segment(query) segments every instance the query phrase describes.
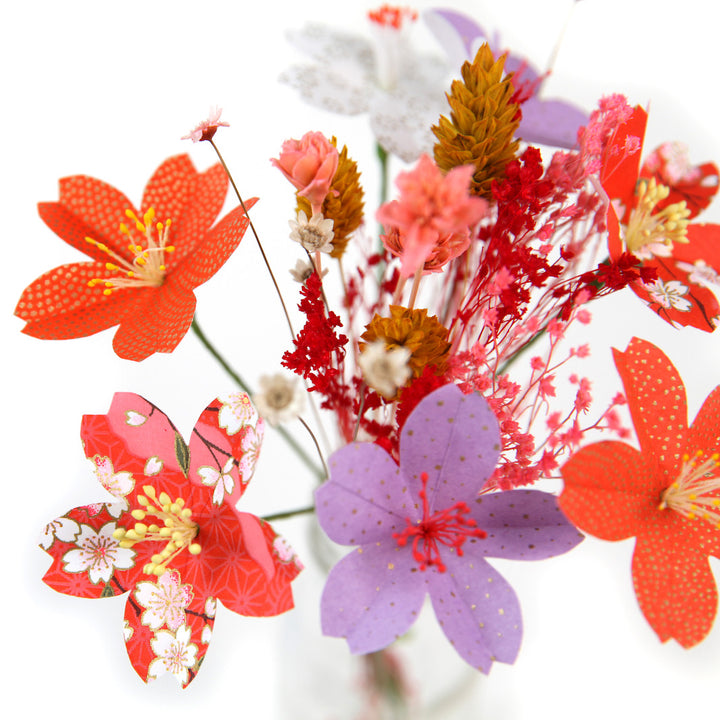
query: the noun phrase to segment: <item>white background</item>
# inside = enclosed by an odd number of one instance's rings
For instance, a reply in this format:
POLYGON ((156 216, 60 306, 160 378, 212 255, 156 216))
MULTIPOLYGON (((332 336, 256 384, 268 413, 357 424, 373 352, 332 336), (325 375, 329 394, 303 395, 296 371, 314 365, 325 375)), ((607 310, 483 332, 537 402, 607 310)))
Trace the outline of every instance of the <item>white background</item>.
MULTIPOLYGON (((190 334, 171 356, 156 356, 139 365, 118 359, 111 351, 111 331, 87 339, 54 343, 24 337, 12 312, 22 289, 45 270, 81 258, 47 229, 36 214, 36 202, 56 199, 58 177, 85 173, 111 182, 137 203, 150 172, 168 155, 188 151, 199 168, 213 163, 211 148, 178 140, 217 102, 232 126, 217 136, 243 193, 262 197, 253 216, 292 307, 297 289, 285 272, 298 255, 286 235, 293 191, 269 162, 284 140, 314 129, 337 135, 364 169, 369 203, 376 197, 372 144, 365 117, 338 117, 303 105, 293 90, 277 84, 277 76, 296 56, 284 39, 284 31, 313 19, 365 33, 364 13, 374 2, 240 2, 28 0, 4 5, 1 16, 0 223, 2 250, 2 455, 3 459, 2 594, 4 632, 0 635, 5 707, 22 707, 26 717, 50 712, 56 718, 157 713, 284 719, 302 715, 280 709, 280 687, 303 668, 303 657, 293 656, 280 666, 288 625, 294 619, 245 619, 220 610, 213 641, 201 673, 187 691, 170 682, 144 687, 126 659, 120 629, 124 599, 85 601, 56 594, 40 581, 49 559, 36 545, 39 530, 54 516, 102 497, 83 457, 78 431, 82 413, 105 413, 115 390, 135 391, 158 403, 187 434, 207 401, 233 386, 190 334)), ((569 555, 538 564, 497 563, 521 596, 527 634, 516 666, 497 665, 481 683, 476 717, 500 719, 539 718, 671 717, 710 713, 720 679, 720 627, 693 651, 659 643, 637 608, 629 578, 632 541, 612 544, 589 539, 569 555)), ((651 103, 646 148, 674 139, 689 142, 693 161, 719 160, 717 30, 712 4, 704 1, 584 0, 574 10, 547 94, 570 97, 589 110, 601 93, 624 92, 633 103, 651 103)), ((251 382, 277 363, 287 344, 286 327, 250 236, 219 274, 198 291, 198 316, 207 333, 251 382)), ((630 293, 598 302, 587 336, 595 355, 584 371, 593 377, 597 396, 608 397, 620 388, 608 347, 623 348, 634 333, 655 342, 673 359, 688 385, 691 415, 719 379, 719 339, 691 329, 678 332, 657 319, 630 293)), ((499 30, 504 43, 542 67, 571 8, 571 0, 458 2, 454 6, 472 14, 490 31, 499 30)), ((271 432, 257 473, 242 507, 261 515, 305 504, 310 498, 311 482, 271 432)), ((294 521, 276 525, 299 549, 305 547, 304 523, 294 521)), ((297 579, 298 595, 313 594, 309 573, 297 579)), ((703 219, 720 222, 717 205, 703 219)), ((417 38, 431 49, 431 38, 419 30, 417 38)), ((316 608, 305 605, 301 614, 313 618, 316 608)))

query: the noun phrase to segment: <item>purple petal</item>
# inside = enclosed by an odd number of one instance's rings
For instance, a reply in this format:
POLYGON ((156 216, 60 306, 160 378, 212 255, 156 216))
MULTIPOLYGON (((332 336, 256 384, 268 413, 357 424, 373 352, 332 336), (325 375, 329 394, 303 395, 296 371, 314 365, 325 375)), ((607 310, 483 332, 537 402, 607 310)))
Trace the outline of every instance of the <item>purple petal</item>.
POLYGON ((486 34, 482 28, 470 17, 459 12, 444 8, 427 9, 423 14, 423 20, 437 40, 446 52, 450 59, 457 62, 457 57, 461 58, 460 63, 473 55, 473 49, 476 45, 475 41, 479 39, 485 40, 486 34))
POLYGON ((443 631, 459 655, 474 667, 487 674, 494 659, 509 664, 516 660, 522 637, 522 621, 519 603, 515 592, 506 580, 484 560, 467 556, 459 557, 453 554, 447 563, 448 571, 442 574, 434 570, 427 572, 429 590, 434 610, 443 631))
POLYGON ((565 553, 577 545, 584 538, 567 519, 559 507, 556 496, 548 493, 532 490, 511 490, 479 496, 471 505, 471 515, 476 521, 479 527, 487 533, 487 539, 469 538, 463 547, 469 555, 480 552, 483 556, 522 560, 540 560, 565 553))
POLYGON ((413 496, 417 497, 421 484, 420 475, 424 472, 429 475, 428 492, 431 512, 450 507, 458 501, 471 501, 496 467, 500 449, 499 429, 497 419, 485 400, 477 392, 466 396, 454 385, 446 385, 426 396, 412 412, 403 429, 400 444, 400 463, 403 475, 408 478, 413 496))
POLYGON ((412 496, 393 459, 380 447, 371 443, 352 443, 335 452, 329 459, 330 479, 315 492, 317 518, 322 528, 333 541, 347 545, 364 544, 386 539, 394 532, 401 532, 406 526, 406 517, 416 520, 421 517, 416 507, 417 497, 412 496))
POLYGON ((401 548, 393 541, 360 547, 338 562, 329 574, 321 599, 321 621, 323 634, 337 637, 346 637, 352 653, 368 653, 384 648, 407 631, 419 614, 426 592, 426 573, 419 572, 409 547, 401 548))
POLYGON ((516 135, 529 143, 538 143, 551 146, 571 149, 577 145, 577 132, 579 127, 587 125, 589 118, 588 114, 575 106, 561 100, 544 100, 534 97, 522 105, 522 113, 523 117, 516 135))

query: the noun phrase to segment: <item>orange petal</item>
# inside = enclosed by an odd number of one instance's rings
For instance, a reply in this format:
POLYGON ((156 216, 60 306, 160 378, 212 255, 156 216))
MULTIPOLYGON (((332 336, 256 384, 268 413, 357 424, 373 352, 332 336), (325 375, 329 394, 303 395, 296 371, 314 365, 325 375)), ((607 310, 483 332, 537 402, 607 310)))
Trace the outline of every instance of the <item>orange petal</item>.
POLYGON ((61 266, 42 275, 24 290, 15 310, 16 315, 27 322, 22 332, 43 339, 65 339, 89 336, 120 323, 131 309, 142 290, 120 290, 106 297, 100 287, 87 287, 90 280, 106 274, 104 263, 75 263, 61 266))
POLYGON ((118 356, 129 360, 140 361, 157 352, 168 353, 173 351, 186 334, 191 325, 195 309, 196 299, 193 293, 184 289, 170 278, 160 288, 147 290, 142 302, 137 304, 121 323, 113 339, 113 347, 118 356))
POLYGON ((191 195, 195 190, 199 174, 188 155, 183 154, 171 157, 164 161, 155 171, 146 185, 140 207, 143 213, 152 206, 155 211, 157 220, 164 222, 167 218, 172 218, 173 222, 177 222, 191 195))
POLYGON ((632 562, 632 574, 636 595, 642 612, 663 643, 672 637, 685 648, 692 647, 704 639, 711 629, 716 614, 718 598, 716 586, 706 553, 694 550, 681 541, 677 532, 666 535, 656 532, 638 538, 632 562))
POLYGON ((720 452, 720 385, 712 391, 703 404, 689 430, 687 444, 687 453, 692 454, 700 449, 709 455, 715 452, 720 452))
MULTIPOLYGON (((205 282, 219 270, 239 244, 249 224, 248 218, 241 207, 237 207, 227 215, 208 233, 203 242, 192 255, 186 258, 182 264, 173 271, 173 278, 185 288, 192 289, 205 282)), ((257 198, 252 198, 245 203, 248 210, 257 202, 257 198)))
POLYGON ((616 541, 637 535, 656 514, 661 490, 666 484, 654 463, 647 461, 639 451, 626 444, 614 440, 589 445, 574 453, 561 469, 564 482, 564 488, 559 498, 560 507, 569 519, 580 529, 602 539, 616 541))
POLYGON ((688 426, 685 388, 678 371, 660 349, 645 340, 633 338, 624 353, 613 348, 614 361, 623 383, 636 433, 643 453, 655 459, 670 472, 676 471, 681 455, 686 449, 686 438, 688 426))

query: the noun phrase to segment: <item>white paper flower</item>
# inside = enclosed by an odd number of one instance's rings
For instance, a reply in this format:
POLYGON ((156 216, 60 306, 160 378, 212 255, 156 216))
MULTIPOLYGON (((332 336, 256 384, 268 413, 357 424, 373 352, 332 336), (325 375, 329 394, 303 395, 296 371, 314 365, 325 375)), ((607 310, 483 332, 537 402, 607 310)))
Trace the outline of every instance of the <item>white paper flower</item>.
POLYGON ((247 394, 243 392, 235 392, 219 396, 219 399, 222 404, 219 413, 219 427, 225 429, 229 435, 234 435, 247 425, 256 426, 258 415, 247 394))
POLYGON ((154 631, 165 625, 171 630, 176 631, 185 621, 185 610, 190 604, 194 596, 191 585, 181 583, 179 571, 169 569, 155 582, 140 582, 136 585, 135 596, 138 603, 145 609, 141 617, 141 623, 154 631))
POLYGON ((158 456, 153 456, 147 460, 144 469, 144 474, 149 477, 154 476, 159 474, 163 467, 163 462, 158 456))
POLYGON ((242 456, 238 463, 238 471, 242 484, 246 485, 253 476, 257 462, 259 458, 264 432, 264 420, 259 417, 257 424, 254 428, 250 426, 246 427, 240 443, 240 450, 242 456))
POLYGON ((332 241, 334 237, 333 227, 334 223, 332 219, 327 219, 320 213, 313 214, 309 221, 305 212, 299 210, 296 220, 290 220, 289 225, 291 229, 290 238, 299 243, 310 254, 317 252, 331 253, 333 249, 332 241))
POLYGON ((358 361, 364 380, 368 385, 386 398, 393 398, 399 388, 404 386, 411 376, 412 372, 408 364, 411 352, 408 348, 398 347, 391 350, 386 349, 384 342, 378 341, 365 346, 358 361))
POLYGON ((289 379, 280 373, 269 376, 260 376, 259 381, 260 391, 253 396, 253 400, 261 416, 274 427, 278 425, 298 417, 304 408, 305 400, 305 390, 295 379, 289 379))
POLYGON ((135 485, 135 481, 131 472, 127 471, 115 472, 111 460, 107 457, 96 455, 90 459, 97 479, 106 490, 117 498, 122 498, 131 492, 135 485))
POLYGON ((197 661, 197 645, 190 642, 191 630, 188 626, 183 624, 174 633, 167 630, 159 630, 151 641, 151 647, 156 657, 151 662, 148 668, 148 680, 154 680, 167 673, 173 674, 181 684, 185 685, 188 680, 189 669, 193 668, 197 661))
POLYGON ((447 66, 439 57, 416 54, 408 43, 406 22, 399 27, 373 21, 374 43, 363 37, 341 32, 320 24, 309 24, 300 30, 289 34, 289 40, 297 49, 311 57, 314 63, 292 66, 280 76, 280 80, 295 88, 308 103, 335 113, 351 115, 369 112, 371 128, 379 144, 388 152, 396 155, 406 162, 414 162, 423 152, 430 153, 434 144, 431 127, 446 110, 447 66))
POLYGON ((231 495, 235 486, 235 480, 231 474, 235 465, 235 460, 231 455, 222 470, 208 466, 202 466, 197 471, 203 485, 215 488, 212 501, 214 505, 221 505, 225 494, 231 495))
POLYGON ((659 279, 650 284, 646 284, 645 288, 653 301, 665 308, 672 308, 681 312, 688 312, 691 308, 691 302, 682 297, 688 293, 689 288, 685 285, 678 281, 670 281, 665 283, 659 279))
POLYGON ((109 522, 102 526, 97 532, 89 525, 81 525, 81 531, 75 542, 77 547, 66 552, 63 557, 64 571, 73 573, 88 572, 90 581, 95 584, 101 581, 108 582, 115 568, 123 570, 133 567, 134 563, 135 552, 129 548, 121 548, 118 542, 113 536, 116 526, 116 522, 109 522))
POLYGON ((45 526, 39 543, 42 548, 46 550, 53 544, 55 537, 64 542, 74 542, 77 536, 80 532, 80 527, 76 521, 66 517, 60 517, 45 526))

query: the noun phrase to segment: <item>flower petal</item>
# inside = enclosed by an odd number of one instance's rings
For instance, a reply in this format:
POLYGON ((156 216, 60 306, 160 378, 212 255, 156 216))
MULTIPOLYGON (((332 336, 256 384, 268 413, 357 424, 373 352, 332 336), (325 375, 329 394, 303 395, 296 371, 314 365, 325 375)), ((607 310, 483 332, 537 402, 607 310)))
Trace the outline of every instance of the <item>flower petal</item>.
POLYGON ((720 451, 720 386, 717 386, 706 399, 691 426, 688 433, 687 442, 687 452, 691 455, 700 450, 708 454, 720 451))
POLYGON ((448 561, 446 573, 427 572, 429 591, 435 613, 444 633, 460 656, 475 668, 487 674, 493 661, 513 663, 518 654, 522 637, 522 621, 520 607, 516 594, 507 581, 484 560, 468 556, 458 557, 454 555, 448 561))
POLYGON ((633 337, 624 353, 613 348, 613 357, 624 386, 629 408, 638 439, 643 453, 655 458, 672 472, 677 468, 681 455, 685 451, 688 423, 685 387, 677 370, 661 350, 645 340, 633 337))
POLYGON ((633 582, 640 609, 663 643, 672 637, 686 648, 692 647, 704 639, 711 629, 717 610, 718 597, 717 590, 706 552, 702 553, 688 548, 685 543, 659 542, 657 535, 638 536, 632 563, 633 582))
POLYGON ((85 175, 66 177, 59 181, 59 204, 64 207, 74 216, 74 223, 67 217, 56 213, 44 204, 38 207, 43 220, 67 242, 83 252, 95 257, 94 253, 88 252, 84 238, 80 239, 74 231, 77 227, 75 223, 81 223, 89 228, 88 235, 97 241, 105 244, 123 257, 129 257, 126 238, 119 230, 120 223, 127 222, 125 210, 134 210, 134 205, 123 193, 107 183, 85 175), (64 233, 65 228, 71 230, 71 234, 66 237, 64 233))
POLYGON ((316 510, 319 523, 327 535, 335 542, 346 545, 364 544, 387 538, 392 532, 401 532, 406 526, 406 518, 419 519, 414 496, 410 495, 409 486, 391 456, 378 446, 370 443, 351 443, 336 451, 329 459, 330 479, 315 491, 316 510))
POLYGON ((487 532, 487 537, 483 539, 469 538, 469 542, 462 547, 469 553, 480 553, 485 556, 521 560, 538 560, 556 556, 568 551, 577 545, 584 538, 567 519, 559 507, 557 498, 553 494, 532 490, 509 490, 480 496, 471 505, 471 516, 478 522, 478 527, 487 532))
MULTIPOLYGON (((179 285, 190 290, 204 283, 216 273, 223 265, 238 246, 244 235, 249 225, 249 220, 242 207, 238 207, 229 213, 211 230, 207 234, 202 242, 197 244, 193 253, 173 269, 173 277, 179 285)), ((244 203, 248 210, 257 202, 257 198, 252 198, 244 203)))
POLYGON ((64 339, 85 337, 109 328, 121 322, 145 294, 145 290, 125 290, 105 296, 99 287, 89 288, 88 281, 106 275, 104 264, 84 262, 64 265, 43 274, 24 290, 15 310, 15 314, 27 322, 22 332, 31 336, 44 339, 64 339))
POLYGON ((589 445, 574 453, 561 469, 565 485, 559 499, 560 508, 575 525, 582 530, 602 539, 615 541, 634 536, 656 515, 661 492, 669 483, 655 463, 650 461, 637 450, 621 442, 609 441, 589 445))
POLYGON ((124 317, 113 339, 113 348, 119 357, 140 362, 156 352, 168 353, 173 351, 185 336, 192 323, 196 305, 196 299, 193 293, 180 285, 173 276, 167 279, 164 285, 147 293, 142 302, 138 302, 130 313, 124 317))
POLYGON ((417 571, 417 565, 409 548, 400 548, 392 540, 359 548, 345 557, 332 568, 321 597, 321 621, 323 634, 337 637, 346 637, 352 653, 368 653, 384 648, 407 631, 416 619, 424 602, 427 578, 430 574, 417 571))
POLYGON ((404 474, 410 481, 413 497, 416 497, 421 487, 420 475, 424 472, 429 475, 428 492, 431 510, 448 508, 458 501, 468 500, 474 497, 496 467, 500 451, 499 429, 497 419, 485 400, 478 394, 464 395, 456 385, 445 385, 424 398, 413 411, 403 428, 400 444, 400 463, 404 474))

